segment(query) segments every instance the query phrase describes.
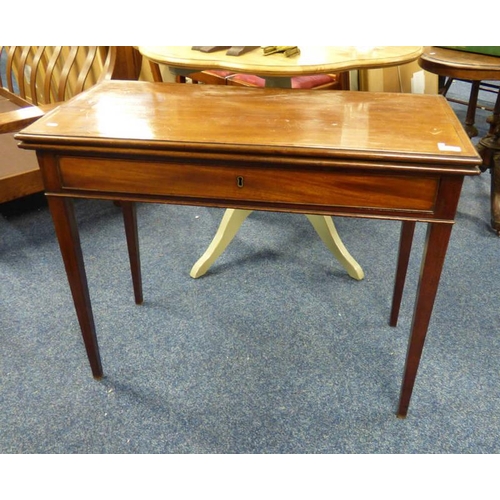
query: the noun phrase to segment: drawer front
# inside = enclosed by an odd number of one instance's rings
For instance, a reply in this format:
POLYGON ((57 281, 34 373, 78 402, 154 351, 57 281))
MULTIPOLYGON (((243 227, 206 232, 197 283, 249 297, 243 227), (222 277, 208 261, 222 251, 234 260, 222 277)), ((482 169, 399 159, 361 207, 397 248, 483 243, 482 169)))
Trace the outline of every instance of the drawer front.
POLYGON ((62 157, 59 161, 59 171, 63 189, 120 194, 141 194, 179 198, 194 198, 202 200, 222 201, 226 200, 247 202, 348 207, 421 211, 430 212, 434 210, 439 178, 430 175, 426 177, 398 174, 366 173, 315 169, 311 167, 295 168, 277 168, 258 166, 213 166, 201 164, 187 164, 145 161, 111 160, 98 158, 62 157))

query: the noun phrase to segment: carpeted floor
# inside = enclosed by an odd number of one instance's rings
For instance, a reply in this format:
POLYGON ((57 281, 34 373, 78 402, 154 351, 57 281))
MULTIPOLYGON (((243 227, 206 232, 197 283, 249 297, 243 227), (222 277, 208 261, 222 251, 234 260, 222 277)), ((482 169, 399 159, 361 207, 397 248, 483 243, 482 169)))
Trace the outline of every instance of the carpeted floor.
MULTIPOLYGON (((109 202, 78 201, 77 211, 105 374, 99 383, 91 377, 48 210, 42 197, 0 207, 0 454, 133 454, 268 454, 272 453, 349 454, 438 454, 497 454, 500 450, 500 384, 499 239, 489 228, 489 173, 466 180, 431 325, 407 420, 398 420, 395 415, 410 323, 424 228, 419 226, 399 326, 391 329, 388 322, 399 229, 398 222, 335 218, 342 240, 364 268, 366 278, 360 282, 350 279, 321 243, 303 215, 253 213, 229 248, 204 277, 193 281, 188 272, 213 237, 223 211, 216 209, 154 205, 138 206, 145 300, 143 307, 134 305, 120 211, 109 202)), ((479 110, 477 124, 485 133, 487 112, 479 110)), ((459 116, 464 116, 464 106, 452 105, 459 116)))

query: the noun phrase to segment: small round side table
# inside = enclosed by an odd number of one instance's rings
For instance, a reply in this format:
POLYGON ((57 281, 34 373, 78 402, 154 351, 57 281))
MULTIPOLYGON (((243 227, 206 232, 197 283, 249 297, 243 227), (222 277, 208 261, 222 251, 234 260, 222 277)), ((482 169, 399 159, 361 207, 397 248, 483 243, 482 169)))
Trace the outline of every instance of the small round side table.
MULTIPOLYGON (((475 89, 479 88, 480 81, 491 80, 500 80, 500 57, 484 55, 438 47, 425 47, 419 59, 419 65, 426 71, 443 76, 471 81, 473 85, 472 102, 475 112, 475 105, 477 101, 477 92, 474 96, 475 89)), ((483 160, 482 170, 485 171, 489 169, 491 173, 491 225, 494 231, 500 236, 500 92, 497 97, 492 116, 488 120, 490 127, 488 134, 479 141, 477 148, 483 160)))

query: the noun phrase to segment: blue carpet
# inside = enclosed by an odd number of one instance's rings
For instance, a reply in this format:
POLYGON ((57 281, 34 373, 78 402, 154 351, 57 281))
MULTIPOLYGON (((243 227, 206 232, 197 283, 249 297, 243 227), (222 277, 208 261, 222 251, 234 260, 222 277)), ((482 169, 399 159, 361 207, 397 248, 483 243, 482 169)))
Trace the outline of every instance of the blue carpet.
MULTIPOLYGON (((350 278, 323 246, 304 216, 253 212, 227 251, 203 278, 192 280, 188 272, 212 238, 223 214, 219 209, 143 204, 138 207, 145 302, 143 306, 134 305, 120 211, 110 202, 77 201, 76 205, 105 375, 99 383, 91 377, 47 206, 38 197, 3 207, 0 228, 0 453, 45 454, 175 454, 259 454, 286 453, 335 454, 498 453, 500 428, 499 239, 489 228, 489 173, 466 180, 431 325, 407 420, 395 418, 423 239, 423 226, 418 228, 399 325, 390 329, 388 322, 400 224, 396 222, 335 218, 336 224, 346 246, 363 267, 366 277, 361 283, 350 278)), ((478 112, 478 124, 485 130, 484 116, 478 112)), ((455 106, 459 116, 466 108, 455 106)))

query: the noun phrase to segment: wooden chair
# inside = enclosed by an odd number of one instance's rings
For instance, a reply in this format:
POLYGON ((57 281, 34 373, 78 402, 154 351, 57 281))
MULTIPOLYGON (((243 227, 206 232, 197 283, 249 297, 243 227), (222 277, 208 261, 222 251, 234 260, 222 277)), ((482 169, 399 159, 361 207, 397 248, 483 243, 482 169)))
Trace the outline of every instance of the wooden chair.
POLYGON ((478 151, 483 160, 483 164, 481 168, 483 172, 489 169, 491 174, 491 226, 498 236, 500 236, 500 92, 497 97, 492 116, 489 119, 490 129, 487 135, 480 140, 477 146, 478 151))
MULTIPOLYGON (((183 76, 178 76, 175 80, 179 83, 186 83, 188 78, 195 84, 224 85, 251 87, 265 87, 265 79, 256 75, 248 74, 241 74, 223 70, 205 70, 187 75, 187 77, 183 76)), ((291 78, 291 88, 313 89, 318 90, 322 89, 345 90, 349 89, 349 72, 340 72, 342 73, 297 76, 291 78)), ((158 82, 162 82, 163 78, 157 63, 150 61, 150 66, 154 81, 158 82)))
MULTIPOLYGON (((44 187, 35 152, 19 149, 13 133, 32 123, 59 104, 93 85, 108 79, 139 79, 142 57, 134 47, 95 47, 75 46, 57 47, 35 46, 0 46, 0 203, 2 203, 43 191, 44 187)), ((120 201, 115 204, 120 206, 123 214, 134 292, 135 302, 139 304, 143 302, 137 227, 136 208, 134 203, 120 201)))
MULTIPOLYGON (((324 90, 328 89, 335 90, 349 90, 349 79, 348 72, 341 73, 296 76, 291 78, 291 88, 296 89, 305 89, 324 90)), ((227 85, 251 87, 265 87, 265 79, 256 75, 244 74, 234 74, 227 77, 227 85)))
POLYGON ((43 191, 43 184, 35 153, 18 148, 13 134, 34 121, 59 104, 93 85, 108 79, 137 79, 140 71, 140 53, 131 47, 95 47, 74 46, 58 47, 36 46, 0 46, 0 147, 2 153, 0 157, 0 203, 43 191))
MULTIPOLYGON (((195 84, 225 85, 227 84, 227 77, 231 76, 234 72, 223 70, 207 70, 203 71, 191 73, 187 76, 176 76, 176 83, 187 83, 188 79, 195 84)), ((159 64, 153 61, 149 60, 149 63, 153 80, 160 83, 164 81, 159 64)))
MULTIPOLYGON (((188 75, 187 79, 188 78, 195 84, 222 85, 227 85, 227 78, 233 75, 234 73, 230 71, 222 70, 205 70, 188 75)), ((179 77, 178 81, 182 83, 186 83, 186 77, 179 77)))

